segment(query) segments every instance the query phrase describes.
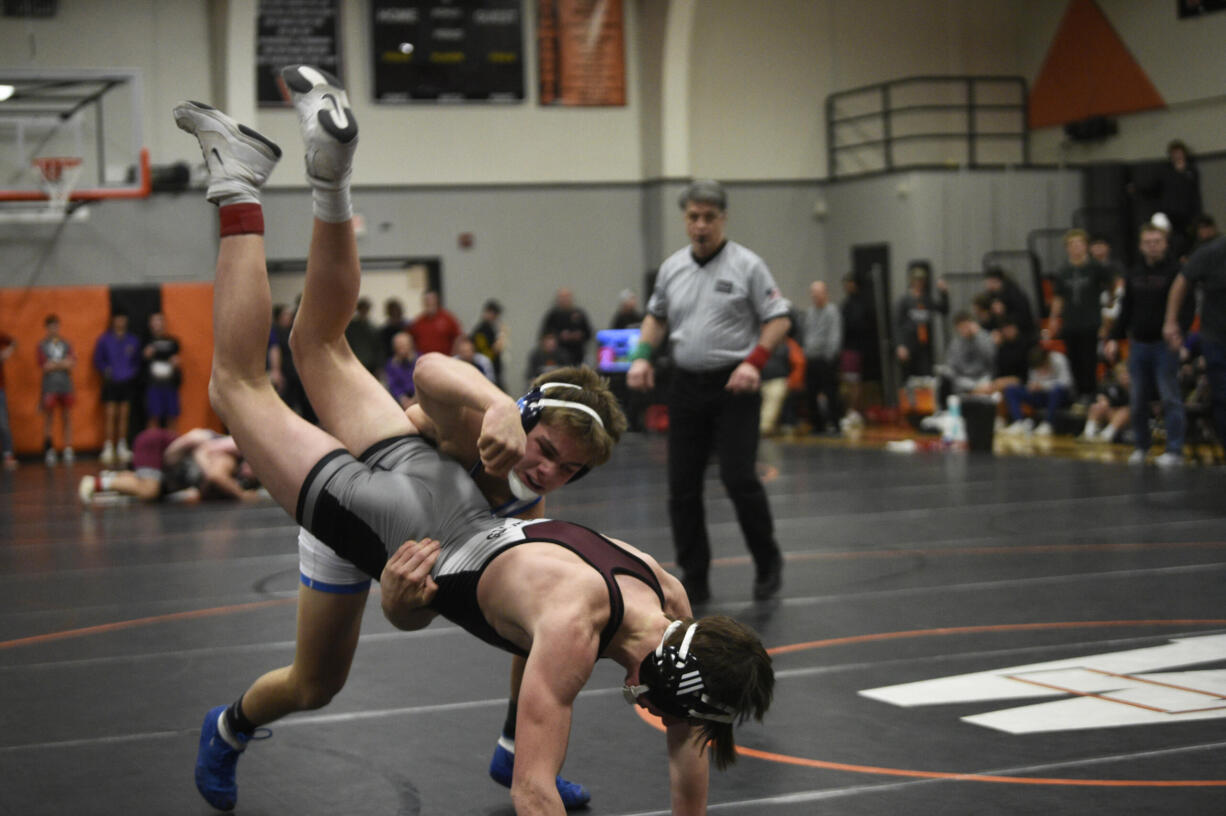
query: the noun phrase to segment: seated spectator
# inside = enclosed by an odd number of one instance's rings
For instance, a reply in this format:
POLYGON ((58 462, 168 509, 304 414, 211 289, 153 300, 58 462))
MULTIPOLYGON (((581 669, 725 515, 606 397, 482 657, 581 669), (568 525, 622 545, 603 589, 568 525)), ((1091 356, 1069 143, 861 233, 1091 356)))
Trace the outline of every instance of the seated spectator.
POLYGON ((485 377, 492 382, 494 381, 494 373, 493 366, 489 358, 482 354, 476 352, 473 341, 467 335, 461 335, 454 341, 452 357, 461 361, 466 362, 480 370, 485 377))
POLYGON ((1016 320, 1008 314, 1001 322, 1001 327, 994 335, 993 339, 996 344, 993 372, 992 392, 1001 394, 1006 387, 1024 383, 1028 375, 1029 358, 1030 352, 1034 345, 1034 340, 1023 336, 1016 320))
POLYGON ((992 299, 990 293, 985 291, 978 294, 972 299, 970 309, 979 325, 986 330, 993 332, 999 329, 999 317, 992 312, 992 299))
POLYGON ((1130 421, 1130 399, 1128 366, 1123 363, 1117 363, 1100 383, 1099 390, 1094 401, 1088 408, 1086 424, 1079 439, 1086 442, 1099 443, 1110 443, 1118 440, 1130 421))
POLYGON ((939 424, 950 395, 981 394, 990 393, 995 365, 996 349, 988 332, 983 329, 970 312, 963 310, 954 315, 955 334, 948 347, 945 364, 938 369, 937 414, 924 420, 920 426, 940 431, 944 426, 939 424))
POLYGON ((78 490, 81 500, 88 504, 102 498, 133 497, 143 501, 217 499, 257 500, 262 496, 250 467, 244 462, 232 437, 222 436, 208 429, 198 428, 179 436, 171 429, 147 429, 136 436, 133 446, 133 471, 102 470, 98 475, 82 477, 78 490))
POLYGON ((642 324, 643 314, 639 308, 636 294, 631 289, 624 289, 619 295, 619 303, 618 308, 610 323, 610 328, 616 329, 637 328, 642 324))
POLYGON ((1013 318, 1021 335, 1030 338, 1037 336, 1038 331, 1033 309, 1029 298, 1022 289, 1002 268, 994 266, 985 270, 985 291, 989 300, 989 310, 992 314, 993 328, 998 328, 1006 315, 1013 318))
POLYGON ((401 406, 406 408, 416 402, 415 389, 413 378, 417 357, 412 338, 407 332, 401 332, 394 336, 392 344, 393 354, 384 365, 384 377, 385 385, 401 406))
POLYGON ((1003 391, 1011 422, 1004 432, 1011 434, 1028 434, 1032 432, 1040 436, 1050 436, 1053 431, 1053 425, 1058 411, 1071 403, 1073 388, 1073 379, 1068 359, 1062 353, 1048 350, 1041 346, 1035 346, 1030 353, 1028 378, 1025 386, 1013 385, 1006 387, 1003 391), (1036 428, 1034 421, 1024 416, 1023 409, 1027 404, 1038 412, 1043 411, 1043 418, 1036 428))
POLYGON ((579 365, 584 362, 587 344, 594 335, 586 312, 574 304, 573 292, 568 288, 557 289, 554 304, 543 318, 539 333, 540 337, 550 332, 555 335, 558 347, 568 356, 568 364, 579 365))
POLYGON ((568 365, 570 356, 559 349, 556 335, 547 332, 539 338, 538 347, 529 355, 525 377, 527 383, 529 384, 542 374, 568 365))

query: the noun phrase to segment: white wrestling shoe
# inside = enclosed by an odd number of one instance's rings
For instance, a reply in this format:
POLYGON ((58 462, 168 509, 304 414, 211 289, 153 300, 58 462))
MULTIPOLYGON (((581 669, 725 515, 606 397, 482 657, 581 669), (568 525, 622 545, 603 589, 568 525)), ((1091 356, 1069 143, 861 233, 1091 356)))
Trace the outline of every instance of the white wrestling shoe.
POLYGON ((174 107, 174 117, 178 128, 197 136, 209 174, 207 200, 214 204, 259 203, 258 190, 267 179, 282 154, 280 147, 254 130, 239 123, 223 112, 209 105, 192 101, 182 101, 174 107))
POLYGON ((329 189, 337 189, 347 186, 351 171, 352 159, 358 140, 358 125, 349 106, 347 95, 339 80, 328 72, 304 64, 282 68, 281 79, 290 101, 296 109, 306 150, 305 159, 307 176, 312 185, 329 189))

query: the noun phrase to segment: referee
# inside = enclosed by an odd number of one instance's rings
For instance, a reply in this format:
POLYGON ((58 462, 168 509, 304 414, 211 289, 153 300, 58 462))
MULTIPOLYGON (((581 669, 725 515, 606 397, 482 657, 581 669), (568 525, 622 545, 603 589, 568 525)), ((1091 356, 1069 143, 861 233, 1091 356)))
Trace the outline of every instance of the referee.
POLYGON ((669 416, 668 454, 669 508, 677 559, 691 603, 708 601, 710 552, 702 496, 704 471, 712 450, 716 451, 722 480, 757 568, 752 594, 757 601, 774 597, 782 584, 782 557, 774 537, 773 522, 765 490, 755 471, 760 409, 760 373, 774 347, 784 339, 790 327, 789 302, 781 296, 764 261, 746 247, 725 238, 726 192, 716 181, 693 181, 680 198, 690 246, 671 255, 660 267, 627 380, 629 387, 645 391, 655 387, 650 355, 670 331, 675 367, 667 400, 669 416))

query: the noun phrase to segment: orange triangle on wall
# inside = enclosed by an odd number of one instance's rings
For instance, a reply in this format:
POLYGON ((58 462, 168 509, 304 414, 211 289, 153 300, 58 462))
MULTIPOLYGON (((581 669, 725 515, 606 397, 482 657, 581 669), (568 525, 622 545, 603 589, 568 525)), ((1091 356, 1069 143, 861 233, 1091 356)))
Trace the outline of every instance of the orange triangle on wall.
POLYGON ((1030 93, 1029 108, 1029 124, 1031 128, 1048 127, 1099 115, 1113 115, 1165 107, 1165 101, 1124 44, 1094 0, 1071 0, 1030 93))

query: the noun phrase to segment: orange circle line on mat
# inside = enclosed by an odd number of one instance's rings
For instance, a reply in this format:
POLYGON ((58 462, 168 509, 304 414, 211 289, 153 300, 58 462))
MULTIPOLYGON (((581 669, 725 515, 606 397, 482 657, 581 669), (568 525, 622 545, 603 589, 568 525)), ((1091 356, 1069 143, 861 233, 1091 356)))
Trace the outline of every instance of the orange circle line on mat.
MULTIPOLYGON (((1226 787, 1226 780, 1148 780, 1030 777, 909 769, 833 762, 764 751, 738 746, 738 755, 779 763, 814 768, 886 776, 994 783, 1032 785, 1098 787, 1226 787)), ((1226 619, 1173 619, 1031 623, 954 627, 869 634, 812 641, 775 647, 767 651, 773 655, 827 647, 897 639, 995 632, 1052 630, 1088 628, 1155 626, 1226 626, 1226 619)), ((635 710, 647 724, 661 731, 665 729, 660 720, 640 707, 635 710)))

